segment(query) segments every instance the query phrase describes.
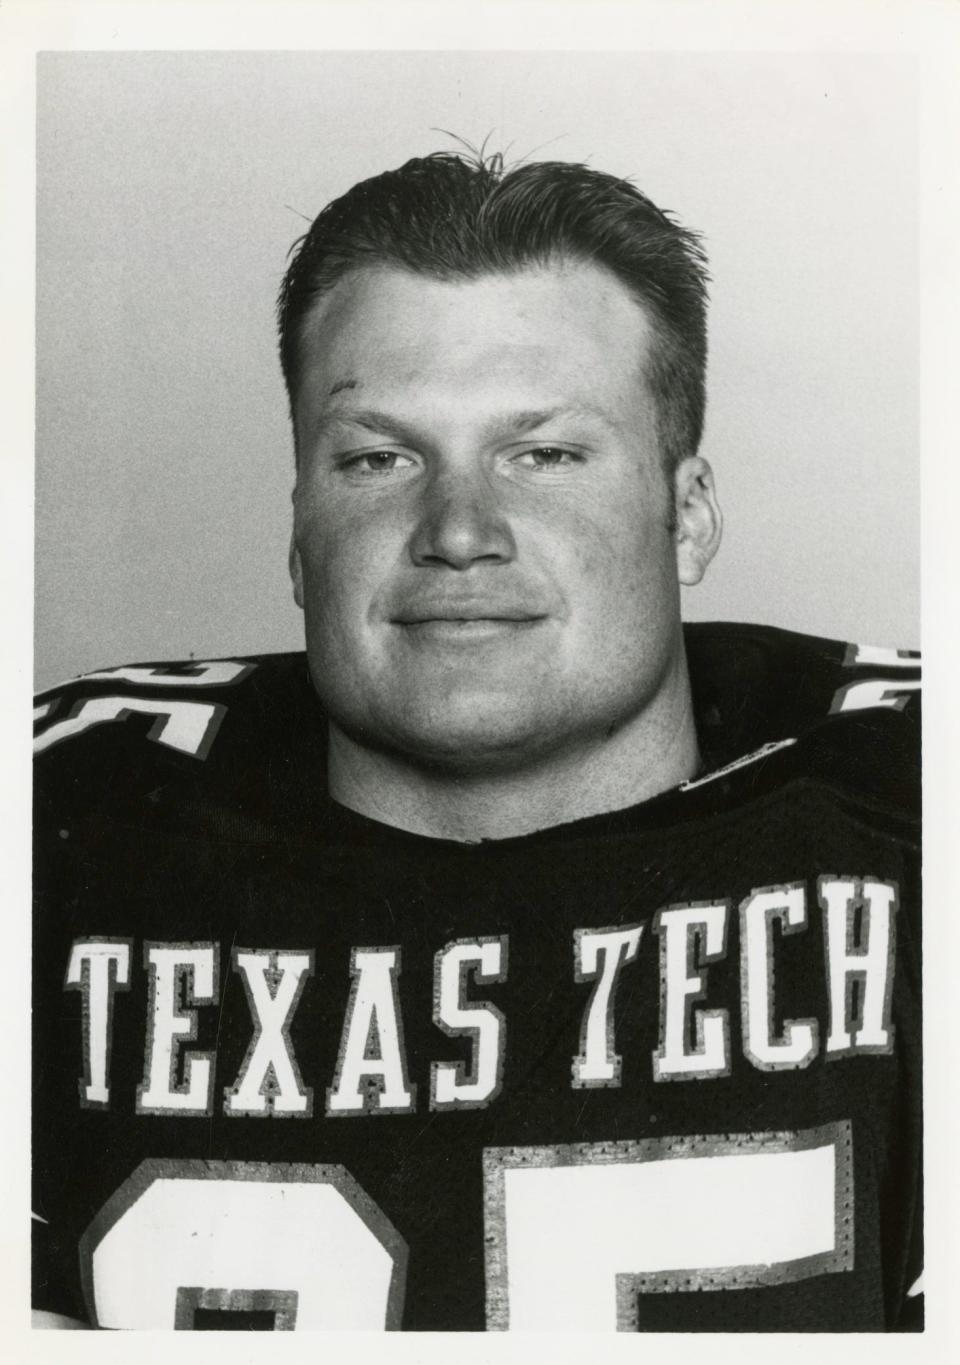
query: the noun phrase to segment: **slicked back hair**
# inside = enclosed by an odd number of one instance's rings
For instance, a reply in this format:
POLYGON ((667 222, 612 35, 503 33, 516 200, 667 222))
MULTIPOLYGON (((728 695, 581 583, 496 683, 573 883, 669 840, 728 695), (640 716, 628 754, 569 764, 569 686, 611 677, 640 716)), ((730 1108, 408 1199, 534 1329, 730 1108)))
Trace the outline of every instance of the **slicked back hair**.
POLYGON ((682 227, 629 182, 576 163, 541 161, 504 169, 502 157, 439 152, 361 182, 325 207, 296 247, 277 299, 281 363, 293 414, 300 380, 300 350, 305 322, 314 304, 348 272, 366 267, 387 266, 445 281, 468 280, 569 261, 600 265, 621 281, 644 307, 655 336, 645 375, 654 403, 661 454, 667 473, 698 448, 703 426, 705 399, 707 273, 705 255, 697 234, 682 227))

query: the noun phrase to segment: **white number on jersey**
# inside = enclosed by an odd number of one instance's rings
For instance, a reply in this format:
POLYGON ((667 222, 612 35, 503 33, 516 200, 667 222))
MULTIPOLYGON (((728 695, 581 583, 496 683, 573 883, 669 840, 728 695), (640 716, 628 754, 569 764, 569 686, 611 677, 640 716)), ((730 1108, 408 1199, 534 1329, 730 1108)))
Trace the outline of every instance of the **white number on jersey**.
POLYGON ((483 1159, 487 1221, 487 1322, 492 1330, 637 1330, 637 1298, 644 1293, 747 1288, 792 1281, 853 1267, 852 1147, 849 1123, 790 1133, 767 1133, 490 1149, 483 1159))
MULTIPOLYGON (((833 697, 830 709, 831 714, 882 707, 890 709, 903 710, 911 694, 921 689, 920 678, 872 677, 846 684, 837 690, 833 697)), ((904 670, 919 672, 921 661, 920 653, 866 645, 849 646, 843 662, 844 667, 874 667, 893 671, 904 670)))
MULTIPOLYGON (((488 1329, 637 1331, 637 1296, 651 1292, 734 1289, 781 1283, 853 1268, 852 1139, 848 1122, 803 1131, 488 1149, 483 1154, 488 1329)), ((144 1162, 95 1219, 80 1245, 84 1284, 91 1316, 103 1328, 192 1329, 199 1310, 272 1312, 276 1330, 397 1328, 401 1322, 408 1247, 388 1219, 342 1167, 153 1160, 144 1162)))
POLYGON ((108 1202, 81 1241, 81 1263, 89 1307, 99 1327, 125 1329, 193 1329, 197 1310, 273 1311, 275 1329, 379 1329, 399 1327, 406 1267, 407 1246, 388 1220, 341 1166, 295 1166, 179 1160, 146 1160, 108 1202))
POLYGON ((105 723, 122 720, 133 714, 147 714, 157 718, 147 734, 150 739, 192 756, 206 757, 226 710, 224 706, 213 703, 113 695, 92 698, 82 702, 72 715, 51 725, 34 738, 34 752, 38 754, 55 745, 105 723))
MULTIPOLYGON (((150 739, 195 757, 206 758, 226 710, 223 705, 177 699, 158 699, 124 695, 91 697, 74 706, 71 714, 42 730, 34 739, 34 753, 39 754, 59 743, 105 723, 125 720, 132 714, 154 715, 157 719, 147 734, 150 739)), ((170 666, 127 666, 88 673, 77 681, 102 681, 132 683, 156 688, 215 687, 235 684, 249 675, 256 665, 227 660, 219 660, 170 666)), ((39 702, 34 709, 34 723, 45 721, 53 707, 54 699, 39 702)))

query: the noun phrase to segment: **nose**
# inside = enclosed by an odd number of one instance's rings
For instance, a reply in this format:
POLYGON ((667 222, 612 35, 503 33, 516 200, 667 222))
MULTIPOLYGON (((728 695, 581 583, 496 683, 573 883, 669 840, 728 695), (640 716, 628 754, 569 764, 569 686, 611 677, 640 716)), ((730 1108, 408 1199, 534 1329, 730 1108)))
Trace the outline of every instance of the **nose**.
POLYGON ((444 566, 463 571, 478 562, 505 563, 515 558, 516 548, 511 527, 494 489, 483 471, 466 471, 462 467, 453 470, 437 471, 424 488, 417 523, 409 545, 411 557, 417 566, 444 566))

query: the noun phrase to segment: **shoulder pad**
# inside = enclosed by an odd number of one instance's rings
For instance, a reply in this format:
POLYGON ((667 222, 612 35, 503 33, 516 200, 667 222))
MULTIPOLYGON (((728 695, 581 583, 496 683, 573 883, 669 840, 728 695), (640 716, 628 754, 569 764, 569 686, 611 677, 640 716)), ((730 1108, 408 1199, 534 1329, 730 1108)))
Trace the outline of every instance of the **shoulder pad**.
POLYGON ((709 770, 736 763, 768 746, 783 746, 781 765, 844 790, 867 807, 878 806, 911 819, 920 809, 920 707, 921 661, 920 652, 851 644, 757 625, 717 624, 686 626, 687 647, 702 750, 709 770))
MULTIPOLYGON (((319 744, 325 756, 325 723, 302 653, 204 661, 154 662, 98 670, 38 695, 34 709, 37 813, 89 815, 97 813, 128 822, 155 822, 164 813, 180 822, 188 811, 230 811, 255 823, 277 806, 270 784, 292 768, 295 745, 319 744)), ((310 764, 310 772, 326 769, 323 761, 310 764)))

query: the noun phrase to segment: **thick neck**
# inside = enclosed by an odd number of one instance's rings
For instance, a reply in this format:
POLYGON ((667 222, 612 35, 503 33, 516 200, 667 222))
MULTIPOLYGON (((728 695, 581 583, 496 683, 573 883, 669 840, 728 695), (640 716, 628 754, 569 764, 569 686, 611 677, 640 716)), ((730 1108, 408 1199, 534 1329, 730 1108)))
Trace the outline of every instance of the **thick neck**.
POLYGON ((693 776, 700 762, 686 663, 683 653, 653 703, 610 735, 603 735, 509 771, 452 773, 421 765, 406 756, 366 749, 331 723, 328 768, 329 793, 339 803, 367 817, 424 836, 469 842, 507 838, 638 804, 693 776))

